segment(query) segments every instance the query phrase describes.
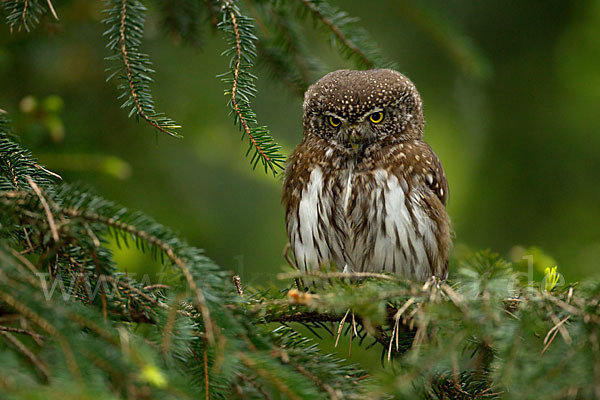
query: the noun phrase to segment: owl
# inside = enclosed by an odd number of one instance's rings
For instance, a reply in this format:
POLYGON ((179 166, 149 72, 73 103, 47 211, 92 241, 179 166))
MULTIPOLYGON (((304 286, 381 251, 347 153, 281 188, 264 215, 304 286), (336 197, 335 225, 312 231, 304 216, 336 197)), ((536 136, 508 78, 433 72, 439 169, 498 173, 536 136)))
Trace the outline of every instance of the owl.
POLYGON ((390 69, 376 69, 364 71, 340 70, 327 74, 306 91, 303 106, 303 122, 304 138, 289 158, 286 168, 282 201, 285 208, 287 232, 297 265, 301 270, 309 271, 333 264, 341 271, 394 273, 406 278, 423 281, 433 276, 445 279, 448 268, 448 256, 451 243, 451 227, 446 209, 448 186, 444 170, 437 156, 423 138, 424 120, 421 98, 413 83, 403 75, 390 69))

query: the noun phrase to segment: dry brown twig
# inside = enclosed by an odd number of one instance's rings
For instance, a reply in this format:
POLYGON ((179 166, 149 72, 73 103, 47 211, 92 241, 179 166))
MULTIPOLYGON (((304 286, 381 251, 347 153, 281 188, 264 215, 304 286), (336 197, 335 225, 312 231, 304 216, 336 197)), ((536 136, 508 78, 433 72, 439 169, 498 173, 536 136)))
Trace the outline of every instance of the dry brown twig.
POLYGON ((343 328, 347 317, 350 311, 350 309, 348 309, 339 324, 337 334, 336 340, 334 346, 335 347, 337 347, 343 328))
POLYGON ((239 275, 234 275, 232 279, 233 281, 237 292, 240 297, 243 297, 243 291, 241 283, 241 279, 239 275))
POLYGON ((415 299, 411 297, 404 303, 402 307, 398 310, 394 316, 394 324, 392 332, 389 343, 387 360, 391 361, 392 345, 395 339, 396 347, 396 351, 400 350, 399 349, 399 331, 400 319, 403 314, 415 301, 415 299))
POLYGON ((302 272, 283 273, 278 274, 277 278, 281 280, 296 278, 301 278, 305 277, 325 279, 365 279, 370 278, 386 280, 397 281, 401 280, 398 277, 391 275, 379 273, 363 272, 332 272, 326 273, 318 271, 308 271, 302 272))
POLYGON ((53 240, 57 243, 59 240, 58 230, 54 218, 47 201, 38 185, 33 181, 31 177, 25 176, 30 186, 38 197, 47 217, 53 240))
POLYGON ((562 325, 570 319, 571 314, 559 321, 555 315, 551 313, 551 318, 555 324, 548 332, 545 337, 543 342, 545 345, 540 354, 544 354, 555 339, 556 335, 560 332, 562 336, 564 341, 568 344, 572 344, 572 340, 566 329, 562 325))
POLYGON ((43 335, 37 333, 27 329, 10 327, 6 326, 0 325, 0 331, 15 333, 24 334, 30 336, 35 339, 38 344, 42 343, 45 338, 43 335))
POLYGON ((54 18, 55 18, 58 22, 59 18, 55 10, 51 1, 52 0, 47 0, 47 3, 50 10, 54 18))

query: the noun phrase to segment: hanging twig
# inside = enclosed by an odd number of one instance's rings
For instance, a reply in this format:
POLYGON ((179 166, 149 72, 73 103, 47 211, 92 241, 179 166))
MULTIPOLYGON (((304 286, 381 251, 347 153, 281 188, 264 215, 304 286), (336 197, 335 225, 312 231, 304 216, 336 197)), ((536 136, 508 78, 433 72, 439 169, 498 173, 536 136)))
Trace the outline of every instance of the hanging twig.
POLYGON ((342 331, 346 319, 350 311, 350 309, 348 309, 339 324, 336 340, 334 346, 335 347, 337 347, 342 331))
POLYGON ((241 110, 238 100, 238 87, 240 79, 240 75, 242 60, 242 48, 240 32, 240 28, 238 24, 237 17, 233 7, 229 0, 224 0, 223 3, 227 14, 231 22, 234 35, 235 47, 235 55, 233 69, 233 79, 230 99, 231 105, 235 112, 242 128, 256 151, 264 161, 265 165, 269 167, 274 174, 277 172, 276 167, 279 167, 279 160, 271 158, 267 153, 263 147, 255 137, 244 114, 241 110))
POLYGON ((344 34, 330 19, 323 15, 318 8, 312 1, 306 0, 300 0, 302 4, 308 8, 311 12, 329 28, 340 41, 340 42, 358 56, 367 69, 374 68, 374 64, 359 47, 344 34))

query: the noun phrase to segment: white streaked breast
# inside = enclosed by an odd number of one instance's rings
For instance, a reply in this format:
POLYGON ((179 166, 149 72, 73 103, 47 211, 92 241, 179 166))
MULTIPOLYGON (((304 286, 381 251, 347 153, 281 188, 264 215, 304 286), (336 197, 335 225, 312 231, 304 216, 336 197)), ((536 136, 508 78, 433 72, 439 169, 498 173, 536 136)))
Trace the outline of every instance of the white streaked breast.
POLYGON ((422 279, 428 278, 430 268, 427 253, 427 248, 431 253, 437 253, 437 243, 435 239, 435 225, 419 204, 419 197, 413 194, 407 199, 403 189, 409 187, 404 180, 383 170, 374 171, 377 183, 371 197, 371 206, 378 210, 375 218, 370 225, 370 229, 377 230, 375 234, 375 247, 372 258, 365 263, 370 271, 383 271, 397 273, 404 276, 422 279), (385 207, 378 203, 382 201, 385 202, 385 207), (411 208, 411 213, 407 207, 411 208))
POLYGON ((292 243, 294 247, 294 252, 298 265, 301 269, 308 270, 318 268, 320 260, 319 254, 327 251, 324 240, 319 233, 318 224, 318 208, 319 199, 323 190, 323 175, 321 170, 318 166, 311 173, 308 185, 303 190, 299 206, 298 218, 292 218, 292 243), (295 238, 297 230, 298 223, 300 227, 299 232, 300 238, 295 238))

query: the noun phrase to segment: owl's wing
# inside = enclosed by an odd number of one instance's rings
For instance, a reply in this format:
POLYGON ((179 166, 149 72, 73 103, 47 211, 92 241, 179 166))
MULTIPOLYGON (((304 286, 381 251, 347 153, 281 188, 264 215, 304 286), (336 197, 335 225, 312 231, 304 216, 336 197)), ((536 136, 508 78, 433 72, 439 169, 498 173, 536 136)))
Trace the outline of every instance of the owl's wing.
POLYGON ((449 194, 448 184, 444 170, 438 157, 428 144, 423 142, 421 156, 417 163, 417 169, 422 168, 423 175, 419 180, 423 186, 426 186, 423 198, 425 210, 436 224, 438 232, 436 237, 439 261, 434 268, 434 274, 444 279, 446 278, 448 269, 448 254, 451 243, 451 232, 449 219, 445 209, 449 194))
POLYGON ((388 163, 392 165, 391 169, 397 177, 406 179, 406 182, 413 185, 417 185, 416 190, 432 193, 445 207, 449 196, 447 179, 441 163, 438 157, 428 144, 421 140, 413 140, 415 141, 396 144, 392 146, 389 150, 388 156, 381 159, 378 167, 387 168, 388 163))
POLYGON ((429 173, 425 178, 425 182, 428 186, 438 197, 444 206, 446 206, 449 194, 448 185, 444 169, 438 157, 432 149, 426 143, 427 149, 429 154, 431 165, 428 165, 429 173))

